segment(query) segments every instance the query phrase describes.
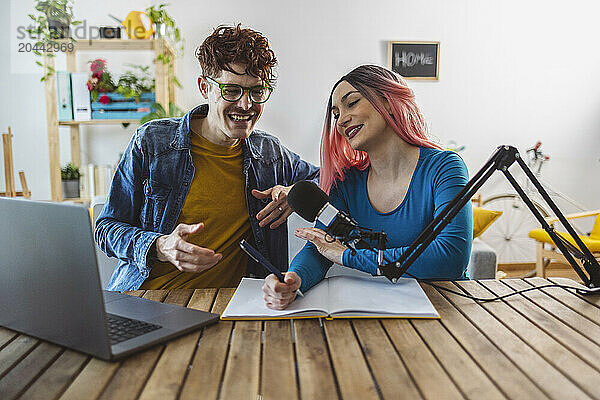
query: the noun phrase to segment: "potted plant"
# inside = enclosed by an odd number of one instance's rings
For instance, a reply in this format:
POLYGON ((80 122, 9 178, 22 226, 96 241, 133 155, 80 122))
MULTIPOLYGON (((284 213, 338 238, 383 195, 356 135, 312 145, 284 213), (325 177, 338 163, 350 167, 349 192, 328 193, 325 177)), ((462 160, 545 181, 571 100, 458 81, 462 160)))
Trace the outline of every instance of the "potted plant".
POLYGON ((80 196, 79 191, 79 184, 80 172, 78 167, 71 162, 61 169, 61 176, 63 192, 63 198, 77 198, 80 196))
MULTIPOLYGON (((33 47, 33 53, 40 58, 44 53, 49 57, 54 57, 53 52, 59 49, 64 52, 67 48, 64 43, 61 43, 57 40, 68 38, 71 42, 75 40, 69 36, 69 29, 70 25, 77 25, 82 22, 74 20, 72 8, 72 0, 38 0, 35 4, 35 9, 37 13, 28 15, 32 21, 32 25, 26 30, 36 41, 33 47)), ((44 66, 38 59, 35 63, 44 68, 44 74, 40 80, 45 81, 55 70, 48 65, 44 66)))

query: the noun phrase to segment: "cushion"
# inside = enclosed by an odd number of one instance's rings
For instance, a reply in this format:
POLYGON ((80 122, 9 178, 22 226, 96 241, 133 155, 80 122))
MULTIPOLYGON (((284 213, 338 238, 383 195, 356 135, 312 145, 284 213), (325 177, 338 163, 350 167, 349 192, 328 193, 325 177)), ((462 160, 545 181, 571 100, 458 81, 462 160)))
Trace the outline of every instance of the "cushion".
POLYGON ((501 211, 493 211, 478 207, 473 207, 473 239, 481 235, 502 213, 501 211))
MULTIPOLYGON (((554 243, 547 232, 543 229, 535 229, 529 232, 529 237, 541 242, 548 243, 554 245, 554 243)), ((586 236, 578 235, 586 247, 592 252, 600 252, 600 240, 596 240, 586 236)), ((557 231, 557 233, 561 234, 565 239, 571 243, 576 246, 575 242, 570 235, 566 232, 561 232, 557 231)))

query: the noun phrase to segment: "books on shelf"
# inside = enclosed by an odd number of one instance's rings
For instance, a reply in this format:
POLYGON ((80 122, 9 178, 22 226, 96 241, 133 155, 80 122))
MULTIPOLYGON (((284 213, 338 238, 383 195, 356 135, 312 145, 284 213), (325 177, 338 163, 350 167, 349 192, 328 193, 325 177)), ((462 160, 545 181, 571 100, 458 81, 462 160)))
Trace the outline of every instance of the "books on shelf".
POLYGON ((109 165, 100 165, 88 164, 80 169, 81 176, 80 179, 80 196, 83 198, 87 198, 92 199, 97 196, 106 196, 110 188, 114 171, 114 167, 109 165))
POLYGON ((243 278, 226 308, 221 316, 222 320, 256 320, 310 318, 324 317, 329 318, 439 318, 439 315, 416 280, 402 277, 395 285, 384 277, 338 275, 326 278, 305 293, 303 297, 298 297, 284 310, 272 310, 265 305, 262 289, 264 279, 243 278))

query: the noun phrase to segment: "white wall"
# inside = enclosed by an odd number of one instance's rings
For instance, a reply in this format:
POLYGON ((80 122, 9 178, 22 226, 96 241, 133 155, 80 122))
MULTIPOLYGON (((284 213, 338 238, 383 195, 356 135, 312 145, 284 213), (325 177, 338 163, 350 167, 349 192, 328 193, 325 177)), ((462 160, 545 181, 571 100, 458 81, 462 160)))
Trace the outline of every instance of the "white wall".
MULTIPOLYGON (((169 10, 181 28, 186 42, 186 53, 178 63, 178 77, 185 87, 179 93, 179 104, 187 109, 201 101, 194 84, 200 68, 193 55, 194 49, 218 24, 240 22, 266 34, 279 60, 279 80, 277 88, 259 123, 260 127, 278 135, 284 143, 309 161, 318 163, 318 146, 326 102, 331 86, 340 76, 361 63, 387 63, 387 40, 424 40, 441 42, 440 81, 410 81, 434 136, 443 142, 454 140, 467 146, 462 154, 472 173, 478 170, 497 145, 507 143, 524 149, 539 139, 544 142, 543 149, 553 157, 544 174, 554 186, 589 207, 600 207, 600 54, 597 50, 600 35, 599 8, 596 1, 575 0, 567 2, 509 0, 498 2, 428 0, 424 1, 391 0, 366 2, 340 1, 320 1, 286 2, 273 0, 213 2, 178 0, 170 2, 169 10)), ((16 51, 14 41, 4 40, 0 45, 1 62, 0 130, 11 124, 14 134, 15 170, 24 169, 35 198, 49 199, 48 160, 43 89, 36 73, 11 73, 10 61, 16 51)), ((106 127, 83 127, 83 162, 112 163, 123 149, 134 128, 106 127)), ((78 0, 75 9, 76 17, 94 25, 111 23, 108 13, 124 17, 130 9, 144 9, 149 1, 104 1, 78 0)), ((20 17, 23 24, 28 5, 10 0, 11 12, 0 14, 0 26, 6 37, 16 36, 12 30, 20 17)), ((108 59, 110 70, 120 70, 123 62, 141 63, 139 54, 130 59, 118 54, 97 55, 108 59)), ((62 129, 62 163, 68 162, 69 152, 67 134, 62 129)), ((80 68, 85 68, 86 59, 79 57, 80 68)), ((500 190, 487 185, 488 192, 500 190)))

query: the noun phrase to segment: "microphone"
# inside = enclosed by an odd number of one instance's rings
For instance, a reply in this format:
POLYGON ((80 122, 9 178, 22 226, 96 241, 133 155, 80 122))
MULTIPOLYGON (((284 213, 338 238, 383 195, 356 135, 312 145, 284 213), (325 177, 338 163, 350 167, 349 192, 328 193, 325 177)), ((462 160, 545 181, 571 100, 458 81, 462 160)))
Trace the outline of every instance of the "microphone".
POLYGON ((314 183, 310 181, 298 181, 292 188, 288 194, 287 198, 289 207, 304 219, 310 222, 317 220, 325 225, 325 232, 335 239, 348 240, 350 235, 353 230, 359 228, 357 223, 345 212, 337 210, 334 206, 329 203, 329 196, 324 192, 314 183))
POLYGON ((346 213, 338 210, 329 203, 329 196, 311 181, 298 181, 292 188, 288 194, 287 198, 288 204, 296 213, 306 220, 312 222, 316 219, 325 225, 325 232, 335 240, 338 239, 345 245, 350 248, 352 255, 356 254, 356 249, 374 249, 365 239, 373 240, 377 242, 378 266, 382 266, 384 261, 383 252, 386 246, 387 236, 383 231, 374 231, 368 228, 360 227, 357 222, 346 213))

